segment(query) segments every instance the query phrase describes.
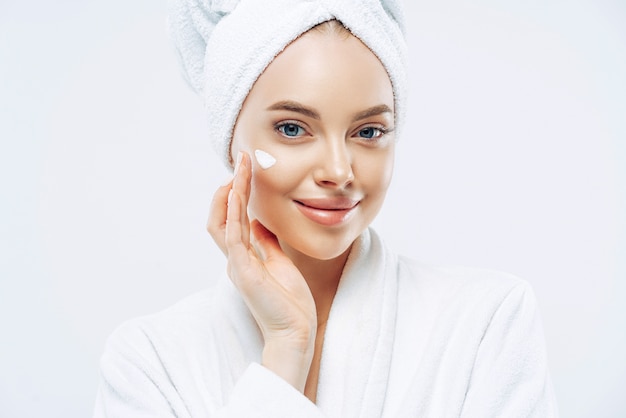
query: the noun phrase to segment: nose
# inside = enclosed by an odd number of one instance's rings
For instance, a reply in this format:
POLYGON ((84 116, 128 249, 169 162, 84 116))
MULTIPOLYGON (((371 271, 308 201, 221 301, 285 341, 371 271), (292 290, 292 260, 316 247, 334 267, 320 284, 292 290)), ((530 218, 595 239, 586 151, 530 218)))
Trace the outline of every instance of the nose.
POLYGON ((335 188, 345 188, 354 181, 354 175, 352 165, 352 158, 344 139, 342 137, 341 140, 334 140, 328 141, 322 152, 321 150, 320 161, 318 167, 314 173, 314 177, 317 184, 324 187, 335 188))

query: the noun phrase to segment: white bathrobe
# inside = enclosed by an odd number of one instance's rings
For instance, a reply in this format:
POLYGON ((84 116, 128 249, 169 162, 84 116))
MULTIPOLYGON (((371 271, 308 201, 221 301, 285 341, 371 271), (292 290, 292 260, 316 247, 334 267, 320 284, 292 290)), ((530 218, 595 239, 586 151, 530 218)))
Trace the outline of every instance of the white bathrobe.
POLYGON ((535 297, 527 282, 506 274, 476 269, 431 267, 394 255, 372 230, 367 230, 355 243, 347 263, 329 316, 322 354, 316 404, 260 364, 263 343, 259 328, 228 278, 221 279, 215 288, 198 293, 157 314, 133 320, 123 325, 110 337, 101 361, 101 382, 95 408, 95 417, 220 417, 224 418, 279 417, 436 417, 557 417, 557 409, 548 371, 542 326, 535 297))

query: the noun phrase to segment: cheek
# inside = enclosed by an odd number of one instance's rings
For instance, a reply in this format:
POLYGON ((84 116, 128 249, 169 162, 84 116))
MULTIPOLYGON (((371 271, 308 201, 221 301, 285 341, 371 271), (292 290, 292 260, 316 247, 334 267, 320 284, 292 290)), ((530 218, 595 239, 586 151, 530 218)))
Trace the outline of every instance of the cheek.
POLYGON ((307 147, 281 144, 275 141, 252 141, 246 150, 251 156, 253 164, 253 173, 257 175, 260 181, 284 186, 296 184, 304 178, 310 170, 312 162, 311 153, 307 151, 307 147))
POLYGON ((376 153, 365 153, 358 159, 359 165, 354 168, 356 176, 364 187, 367 188, 369 193, 379 194, 383 199, 389 186, 393 174, 394 160, 394 150, 391 146, 389 149, 382 150, 376 153))
POLYGON ((275 158, 275 162, 271 167, 264 169, 261 164, 254 156, 254 150, 250 150, 253 163, 253 173, 251 185, 251 193, 249 207, 251 214, 263 222, 269 222, 268 217, 278 217, 280 212, 284 209, 283 205, 287 204, 302 182, 307 172, 305 165, 290 153, 283 152, 277 147, 264 146, 261 150, 275 158))

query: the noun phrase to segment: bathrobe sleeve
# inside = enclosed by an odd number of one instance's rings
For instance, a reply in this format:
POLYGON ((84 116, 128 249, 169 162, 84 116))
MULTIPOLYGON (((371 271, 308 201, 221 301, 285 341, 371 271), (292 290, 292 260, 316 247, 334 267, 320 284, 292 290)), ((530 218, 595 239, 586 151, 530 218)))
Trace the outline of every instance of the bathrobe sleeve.
POLYGON ((189 389, 195 387, 195 379, 222 379, 217 372, 215 376, 190 376, 187 382, 171 378, 175 367, 184 367, 184 359, 178 364, 174 364, 164 356, 141 328, 135 324, 130 324, 119 329, 110 337, 101 360, 100 369, 100 384, 97 396, 94 414, 94 418, 190 417, 249 418, 253 417, 266 418, 290 417, 323 418, 322 413, 309 399, 271 371, 256 363, 251 363, 233 387, 226 404, 221 403, 221 393, 203 393, 189 389))
POLYGON ((487 327, 478 349, 461 416, 465 418, 478 417, 484 418, 495 417, 534 417, 549 418, 558 416, 556 403, 549 375, 543 331, 537 303, 531 288, 526 282, 522 282, 511 290, 497 309, 487 327))

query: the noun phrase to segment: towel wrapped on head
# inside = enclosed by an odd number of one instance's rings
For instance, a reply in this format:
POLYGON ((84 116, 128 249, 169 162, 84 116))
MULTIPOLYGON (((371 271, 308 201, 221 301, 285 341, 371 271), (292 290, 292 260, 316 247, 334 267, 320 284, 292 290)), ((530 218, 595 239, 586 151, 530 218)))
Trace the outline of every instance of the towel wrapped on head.
POLYGON ((377 56, 387 71, 393 87, 395 104, 395 125, 397 138, 405 112, 407 89, 407 73, 406 46, 404 38, 403 11, 399 0, 170 0, 169 27, 186 80, 195 91, 202 95, 207 109, 210 133, 215 149, 227 166, 231 167, 230 146, 234 125, 242 105, 254 83, 267 66, 282 50, 299 36, 320 23, 335 19, 339 21, 377 56))

